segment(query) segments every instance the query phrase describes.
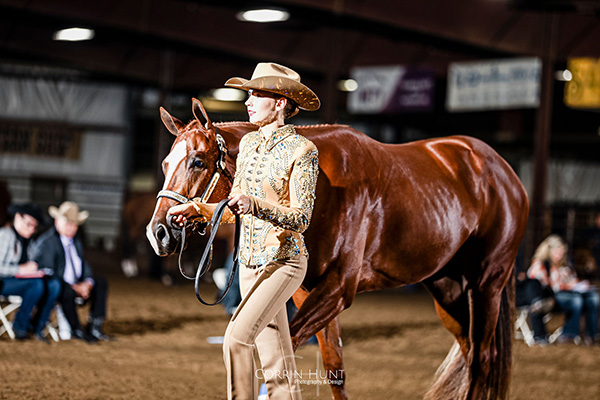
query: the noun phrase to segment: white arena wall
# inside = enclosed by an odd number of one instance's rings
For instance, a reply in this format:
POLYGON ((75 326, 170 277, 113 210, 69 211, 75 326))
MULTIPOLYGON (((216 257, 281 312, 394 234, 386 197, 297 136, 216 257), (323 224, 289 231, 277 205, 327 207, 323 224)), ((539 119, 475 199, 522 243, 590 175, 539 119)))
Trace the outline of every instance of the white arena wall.
POLYGON ((124 194, 127 186, 127 160, 130 126, 129 88, 122 85, 47 78, 0 76, 0 179, 7 182, 14 202, 34 201, 46 210, 48 206, 64 200, 74 201, 90 212, 90 217, 82 229, 89 244, 113 248, 119 233, 124 194))

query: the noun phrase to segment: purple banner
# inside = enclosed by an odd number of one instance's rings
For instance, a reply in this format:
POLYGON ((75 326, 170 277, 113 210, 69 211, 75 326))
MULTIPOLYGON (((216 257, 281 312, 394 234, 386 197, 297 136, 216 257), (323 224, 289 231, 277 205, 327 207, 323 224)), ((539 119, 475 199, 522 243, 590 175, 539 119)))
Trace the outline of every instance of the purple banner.
POLYGON ((350 94, 348 98, 348 106, 349 112, 357 114, 370 114, 412 112, 428 112, 433 110, 435 78, 433 71, 421 68, 408 68, 401 66, 382 66, 378 67, 358 67, 353 69, 350 75, 358 84, 358 89, 350 94))

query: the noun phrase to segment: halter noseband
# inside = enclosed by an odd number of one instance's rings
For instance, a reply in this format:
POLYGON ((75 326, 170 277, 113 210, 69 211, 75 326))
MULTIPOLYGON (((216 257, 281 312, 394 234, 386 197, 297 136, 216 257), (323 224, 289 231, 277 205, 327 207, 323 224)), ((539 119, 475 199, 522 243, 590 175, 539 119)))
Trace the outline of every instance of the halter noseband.
MULTIPOLYGON (((216 169, 203 193, 200 198, 201 202, 205 202, 210 198, 222 173, 223 173, 227 176, 230 176, 226 169, 225 157, 228 153, 225 140, 217 131, 216 138, 219 153, 216 165, 216 169)), ((177 201, 182 204, 187 203, 191 200, 187 197, 174 191, 162 189, 158 192, 157 199, 166 198, 177 201)))

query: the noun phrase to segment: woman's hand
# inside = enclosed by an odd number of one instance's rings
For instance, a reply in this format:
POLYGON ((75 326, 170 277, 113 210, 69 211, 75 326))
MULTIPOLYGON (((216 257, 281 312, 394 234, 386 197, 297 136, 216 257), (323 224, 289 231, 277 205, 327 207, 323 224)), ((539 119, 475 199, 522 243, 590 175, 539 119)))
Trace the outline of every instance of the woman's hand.
POLYGON ((249 196, 242 194, 238 194, 229 197, 228 205, 232 212, 236 214, 247 214, 250 210, 250 206, 251 202, 249 196))
POLYGON ((19 265, 19 273, 24 275, 34 273, 38 270, 38 264, 32 261, 28 261, 28 262, 19 265))
POLYGON ((205 218, 199 214, 197 210, 192 203, 186 203, 177 205, 170 208, 167 215, 173 215, 172 224, 177 224, 181 227, 184 227, 186 221, 195 219, 201 217, 205 218))

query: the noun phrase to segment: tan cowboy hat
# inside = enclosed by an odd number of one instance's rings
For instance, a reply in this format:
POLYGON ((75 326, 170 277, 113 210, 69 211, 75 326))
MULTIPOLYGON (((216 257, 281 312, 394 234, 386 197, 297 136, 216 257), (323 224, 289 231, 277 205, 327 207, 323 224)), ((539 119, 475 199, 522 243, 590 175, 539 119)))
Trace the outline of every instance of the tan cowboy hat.
POLYGON ((50 206, 48 210, 49 214, 52 218, 56 218, 61 216, 66 218, 70 222, 79 225, 83 224, 89 216, 89 211, 79 211, 79 207, 76 203, 68 201, 64 201, 58 208, 54 206, 50 206))
POLYGON ((316 111, 320 106, 320 101, 316 94, 305 85, 300 82, 300 75, 296 72, 289 68, 275 63, 258 63, 250 80, 238 77, 230 78, 225 84, 225 86, 246 90, 254 89, 279 94, 296 102, 299 108, 308 111, 316 111))

